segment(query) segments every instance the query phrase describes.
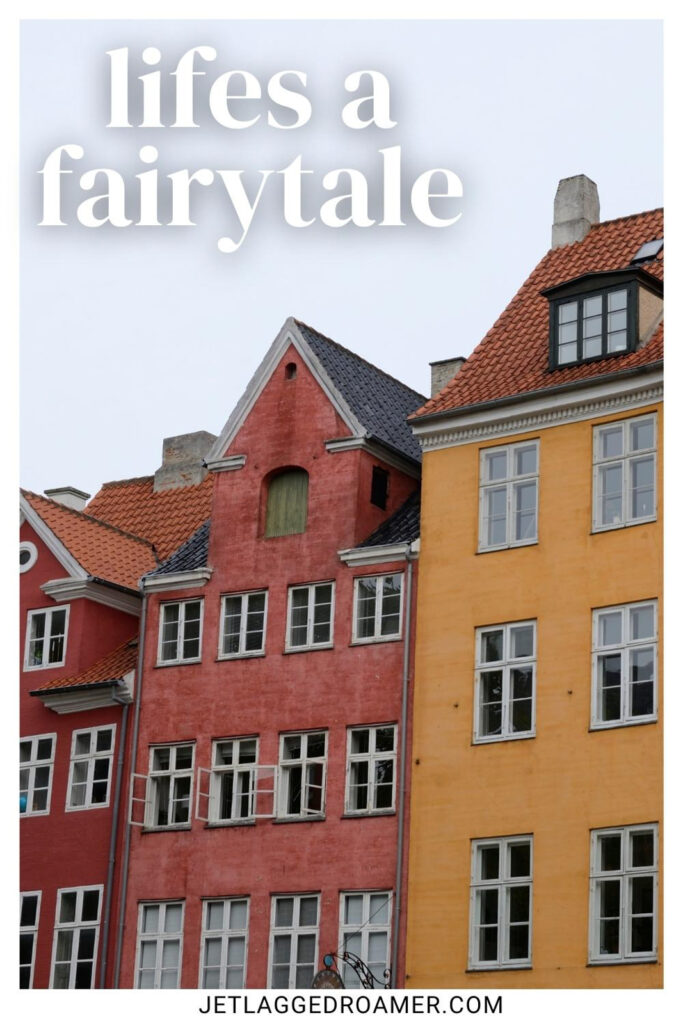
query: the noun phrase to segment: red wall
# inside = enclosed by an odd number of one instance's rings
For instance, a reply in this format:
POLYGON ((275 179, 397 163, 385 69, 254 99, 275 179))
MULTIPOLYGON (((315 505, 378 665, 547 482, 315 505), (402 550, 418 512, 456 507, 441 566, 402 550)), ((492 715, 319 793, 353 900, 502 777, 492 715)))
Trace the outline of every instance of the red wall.
POLYGON ((215 475, 209 564, 214 572, 206 587, 150 597, 144 661, 141 722, 136 771, 147 772, 149 745, 196 740, 195 766, 210 768, 213 738, 259 734, 259 763, 277 764, 280 732, 328 729, 326 821, 277 823, 268 819, 249 825, 208 828, 195 818, 190 830, 151 832, 133 828, 121 985, 133 986, 138 902, 185 898, 183 988, 198 986, 202 898, 238 895, 251 896, 247 984, 251 987, 266 987, 271 898, 272 893, 320 892, 319 956, 339 946, 339 891, 358 889, 395 889, 397 815, 344 819, 347 726, 400 722, 403 640, 350 647, 353 577, 406 568, 404 562, 351 570, 339 560, 337 551, 357 545, 419 486, 415 480, 359 451, 328 453, 323 442, 349 433, 293 349, 284 357, 226 454, 246 455, 245 468, 215 475), (336 579, 334 649, 284 654, 288 585, 336 579), (217 662, 220 594, 268 588, 266 651, 262 657, 217 662), (308 525, 304 534, 266 539, 260 533, 263 480, 274 468, 299 465, 309 472, 308 525), (204 602, 202 661, 197 665, 156 667, 160 601, 201 597, 204 602), (369 503, 372 464, 382 465, 390 471, 389 506, 384 512, 369 503), (293 361, 299 365, 296 380, 284 380, 284 365, 293 361))

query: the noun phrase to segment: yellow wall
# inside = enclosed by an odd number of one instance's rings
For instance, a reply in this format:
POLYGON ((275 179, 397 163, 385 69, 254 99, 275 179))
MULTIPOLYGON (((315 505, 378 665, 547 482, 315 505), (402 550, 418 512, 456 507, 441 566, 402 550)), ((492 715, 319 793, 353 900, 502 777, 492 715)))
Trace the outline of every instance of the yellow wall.
POLYGON ((592 987, 654 987, 662 984, 660 964, 587 967, 590 829, 659 821, 662 848, 662 702, 660 670, 659 722, 590 732, 592 608, 661 597, 661 427, 660 411, 657 471, 659 521, 591 535, 592 425, 652 411, 644 409, 426 453, 424 460, 414 719, 406 985, 417 988, 592 987), (532 970, 467 972, 470 883, 470 839, 534 833, 532 970), (528 619, 537 620, 536 737, 472 745, 475 633, 478 626, 528 619), (478 555, 478 494, 480 449, 539 437, 539 544, 478 555))

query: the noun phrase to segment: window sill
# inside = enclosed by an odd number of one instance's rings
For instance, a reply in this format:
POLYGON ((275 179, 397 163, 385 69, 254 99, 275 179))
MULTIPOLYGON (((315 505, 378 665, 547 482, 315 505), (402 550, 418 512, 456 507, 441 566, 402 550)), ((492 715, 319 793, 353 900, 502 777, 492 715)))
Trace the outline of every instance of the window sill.
POLYGON ((534 739, 536 734, 535 732, 507 736, 473 737, 471 745, 476 746, 507 742, 513 742, 534 739))
POLYGON ((475 555, 479 555, 493 553, 527 547, 536 546, 540 543, 537 537, 536 539, 523 542, 521 542, 494 547, 479 548, 475 551, 475 555))
POLYGON ((286 817, 276 817, 272 819, 273 824, 277 825, 306 823, 317 822, 321 822, 326 820, 326 815, 321 815, 296 816, 286 817))
POLYGON ((65 813, 69 813, 105 809, 109 809, 109 800, 107 803, 86 805, 86 806, 73 807, 65 806, 65 813))
POLYGON ((642 726, 654 724, 658 723, 658 717, 643 716, 642 719, 627 721, 618 721, 607 723, 592 723, 587 732, 600 732, 607 731, 619 728, 625 728, 637 726, 642 726))
POLYGON ((371 637, 359 639, 353 639, 349 645, 350 647, 359 646, 364 646, 372 644, 395 642, 399 642, 402 638, 401 634, 395 635, 381 637, 371 637))
POLYGON ((596 967, 631 966, 647 964, 658 964, 659 960, 656 954, 639 959, 634 958, 622 959, 587 961, 586 966, 588 968, 596 967))
POLYGON ((628 522, 601 526, 593 524, 590 535, 594 535, 632 527, 649 523, 656 522, 658 518, 657 514, 650 516, 641 518, 628 522))
POLYGON ((257 824, 255 819, 245 819, 243 820, 228 821, 206 822, 203 827, 208 830, 227 828, 249 827, 253 827, 257 824))
POLYGON ((466 969, 465 973, 486 973, 484 972, 498 973, 504 971, 529 971, 533 969, 532 964, 493 965, 486 965, 470 967, 466 969))
POLYGON ((256 658, 261 658, 266 656, 265 649, 257 652, 250 652, 226 655, 218 655, 215 660, 217 662, 241 660, 246 660, 256 658))
POLYGON ((154 666, 155 669, 188 665, 197 664, 201 664, 202 659, 201 656, 193 659, 183 659, 181 660, 157 662, 154 666))
POLYGON ((184 824, 161 826, 142 826, 142 834, 151 834, 169 832, 191 831, 192 826, 189 824, 184 824))
POLYGON ((396 809, 388 809, 386 810, 346 812, 341 815, 341 820, 348 819, 352 819, 354 820, 366 818, 376 818, 381 817, 396 816, 396 809))
POLYGON ((329 650, 334 648, 334 642, 329 642, 331 643, 296 647, 285 647, 282 653, 286 655, 301 653, 305 653, 322 650, 329 650))
POLYGON ((58 663, 51 663, 43 665, 24 665, 24 672, 32 672, 50 669, 54 670, 65 666, 65 661, 62 661, 58 663))

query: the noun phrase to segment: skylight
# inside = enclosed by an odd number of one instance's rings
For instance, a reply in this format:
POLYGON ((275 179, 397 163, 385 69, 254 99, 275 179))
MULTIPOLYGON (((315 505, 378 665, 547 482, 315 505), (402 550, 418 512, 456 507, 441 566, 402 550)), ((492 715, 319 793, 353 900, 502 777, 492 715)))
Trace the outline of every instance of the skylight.
POLYGON ((664 243, 664 238, 649 241, 640 246, 640 247, 631 261, 631 264, 636 264, 653 258, 659 253, 662 248, 664 243))

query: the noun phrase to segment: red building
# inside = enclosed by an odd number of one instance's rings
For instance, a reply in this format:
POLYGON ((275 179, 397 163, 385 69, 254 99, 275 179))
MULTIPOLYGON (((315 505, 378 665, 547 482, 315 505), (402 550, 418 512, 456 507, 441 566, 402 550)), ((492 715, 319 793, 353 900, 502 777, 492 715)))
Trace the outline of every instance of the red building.
MULTIPOLYGON (((223 430, 204 457, 210 474, 203 483, 183 471, 184 438, 171 455, 165 513, 153 512, 148 481, 105 486, 88 508, 92 514, 155 544, 162 566, 142 570, 141 678, 128 724, 134 750, 127 823, 117 853, 116 913, 110 915, 107 984, 122 987, 309 987, 325 953, 346 950, 366 961, 381 985, 389 968, 393 985, 403 984, 409 731, 412 626, 419 524, 419 451, 405 420, 424 398, 305 325, 291 319, 286 322, 223 430), (210 508, 171 546, 155 540, 193 492, 210 494, 210 508)), ((359 985, 356 973, 342 964, 345 985, 359 985)))

